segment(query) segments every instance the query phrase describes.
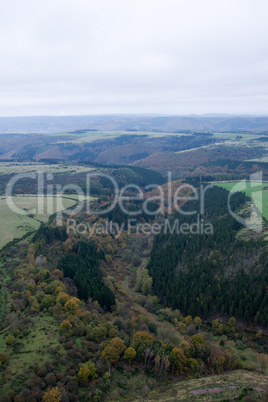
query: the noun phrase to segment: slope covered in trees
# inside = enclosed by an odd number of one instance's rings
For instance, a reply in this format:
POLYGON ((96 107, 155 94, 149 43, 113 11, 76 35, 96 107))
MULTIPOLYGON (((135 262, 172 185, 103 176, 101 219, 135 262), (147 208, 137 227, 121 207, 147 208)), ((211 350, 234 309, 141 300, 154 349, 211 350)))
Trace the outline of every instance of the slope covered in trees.
MULTIPOLYGON (((236 235, 241 225, 228 213, 227 206, 228 192, 214 188, 207 191, 205 201, 206 207, 203 219, 213 225, 213 234, 199 234, 187 236, 183 234, 167 233, 162 233, 156 237, 152 251, 148 270, 153 279, 153 290, 165 305, 180 309, 186 314, 199 315, 206 319, 214 313, 233 315, 244 320, 248 323, 253 320, 257 323, 265 326, 268 322, 268 301, 266 287, 268 276, 267 251, 260 244, 252 242, 243 242, 236 239, 236 235)), ((242 193, 233 195, 233 210, 247 199, 242 193)), ((179 214, 174 217, 180 220, 180 225, 185 222, 191 223, 196 218, 179 214)), ((193 210, 198 207, 198 202, 186 203, 184 210, 193 210)))
POLYGON ((89 298, 98 301, 101 306, 108 310, 115 304, 115 297, 111 290, 104 284, 99 267, 99 261, 104 258, 104 254, 97 251, 94 242, 86 243, 81 241, 78 246, 78 250, 77 254, 70 254, 62 258, 59 262, 57 268, 63 271, 65 277, 73 279, 75 284, 78 288, 80 298, 86 300, 89 298))

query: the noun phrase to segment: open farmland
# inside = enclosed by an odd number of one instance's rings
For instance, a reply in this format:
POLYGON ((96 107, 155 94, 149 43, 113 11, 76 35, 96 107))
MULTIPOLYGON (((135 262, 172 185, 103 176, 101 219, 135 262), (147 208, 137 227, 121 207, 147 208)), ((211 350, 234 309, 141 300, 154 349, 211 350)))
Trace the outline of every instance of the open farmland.
POLYGON ((229 132, 231 133, 225 132, 216 132, 212 133, 215 138, 230 140, 235 141, 245 140, 249 140, 257 138, 259 135, 260 134, 252 133, 241 133, 229 132))
POLYGON ((29 232, 37 230, 42 222, 46 223, 51 215, 64 209, 70 208, 76 204, 75 196, 71 198, 67 197, 62 198, 54 196, 50 196, 38 197, 34 195, 29 196, 17 196, 12 198, 15 207, 21 209, 24 213, 17 213, 9 207, 6 197, 0 197, 0 225, 1 229, 0 244, 0 249, 8 243, 16 238, 20 238, 29 232), (44 205, 44 213, 40 213, 40 205, 44 205), (30 213, 32 209, 36 209, 36 213, 30 213))
MULTIPOLYGON (((74 132, 69 132, 61 134, 61 136, 67 137, 63 140, 61 139, 55 143, 81 143, 88 142, 97 141, 119 137, 123 135, 129 135, 133 134, 138 135, 145 135, 151 137, 170 136, 172 135, 177 136, 188 135, 184 133, 179 133, 161 132, 161 133, 146 131, 137 131, 133 132, 125 131, 83 131, 85 132, 72 133, 74 132)), ((54 136, 59 134, 51 133, 50 136, 54 136)), ((187 134, 190 135, 192 134, 187 134)))
POLYGON ((25 162, 21 163, 17 162, 0 162, 0 175, 5 175, 23 173, 47 173, 45 174, 54 173, 66 173, 70 174, 86 172, 90 171, 95 169, 93 168, 77 165, 65 164, 48 164, 50 165, 40 163, 30 162, 25 162))

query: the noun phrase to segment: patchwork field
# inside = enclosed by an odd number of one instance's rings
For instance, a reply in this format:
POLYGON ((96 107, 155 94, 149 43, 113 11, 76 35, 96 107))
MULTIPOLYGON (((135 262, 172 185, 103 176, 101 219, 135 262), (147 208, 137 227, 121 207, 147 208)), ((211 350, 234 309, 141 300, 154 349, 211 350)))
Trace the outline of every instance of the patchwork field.
MULTIPOLYGON (((83 132, 80 132, 76 134, 71 132, 66 132, 68 133, 60 134, 66 136, 66 139, 58 141, 57 143, 78 143, 91 142, 97 140, 102 140, 114 138, 124 135, 129 135, 133 134, 138 135, 145 135, 151 137, 178 136, 176 137, 183 136, 191 135, 193 134, 181 133, 164 132, 136 131, 131 132, 129 131, 87 131, 83 132)), ((59 134, 52 134, 48 134, 51 136, 60 135, 59 134)), ((228 138, 228 134, 227 137, 222 138, 228 138)))

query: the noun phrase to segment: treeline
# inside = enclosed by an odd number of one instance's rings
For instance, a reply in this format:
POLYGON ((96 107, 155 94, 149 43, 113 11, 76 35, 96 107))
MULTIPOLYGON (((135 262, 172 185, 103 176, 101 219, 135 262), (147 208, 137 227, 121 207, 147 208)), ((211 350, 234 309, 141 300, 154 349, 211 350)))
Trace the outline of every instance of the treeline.
POLYGON ((223 167, 227 166, 229 170, 235 170, 239 167, 242 167, 249 170, 255 167, 256 167, 260 170, 267 170, 268 164, 267 162, 257 161, 244 161, 238 160, 226 159, 222 158, 222 159, 213 160, 206 163, 205 166, 219 166, 223 167))
POLYGON ((66 230, 63 228, 58 226, 56 227, 50 227, 46 225, 43 224, 39 229, 34 235, 32 240, 35 244, 35 250, 38 251, 42 250, 45 246, 53 244, 55 241, 59 241, 64 242, 67 238, 66 230))
POLYGON ((101 259, 104 259, 104 255, 102 251, 97 251, 93 240, 90 244, 81 241, 78 245, 78 249, 76 254, 70 254, 62 258, 58 263, 57 268, 63 271, 65 277, 72 278, 79 291, 79 297, 87 301, 90 298, 99 302, 100 305, 107 310, 111 310, 112 306, 115 305, 115 297, 112 291, 104 284, 101 272, 99 268, 99 263, 101 259))
MULTIPOLYGON (((206 319, 214 313, 219 313, 244 319, 248 323, 253 320, 257 324, 268 325, 268 300, 266 288, 268 277, 267 253, 261 249, 261 245, 250 242, 243 242, 236 239, 236 234, 241 226, 232 217, 227 209, 228 191, 218 188, 213 188, 206 191, 204 220, 213 224, 213 234, 198 234, 187 236, 180 234, 162 233, 156 237, 151 254, 150 262, 148 266, 149 272, 153 279, 153 288, 155 293, 165 305, 179 309, 185 314, 201 316, 206 319), (260 258, 249 263, 250 257, 260 253, 260 258)), ((237 193, 232 196, 233 210, 248 198, 241 193, 237 193)), ((184 222, 193 223, 195 218, 183 215, 173 217, 179 218, 180 224, 184 222)), ((184 211, 198 209, 198 202, 189 202, 184 206, 184 211)))
MULTIPOLYGON (((90 194, 94 196, 98 196, 102 195, 109 196, 113 195, 115 191, 114 185, 110 178, 111 176, 116 182, 119 188, 120 189, 128 185, 135 185, 143 188, 148 185, 153 184, 160 185, 166 182, 166 180, 160 173, 147 169, 141 167, 133 166, 118 166, 120 167, 100 165, 95 163, 89 163, 89 165, 94 166, 101 168, 100 173, 106 173, 109 177, 101 176, 93 176, 90 182, 90 194), (106 168, 102 172, 102 167, 106 168)), ((84 191, 85 180, 84 183, 79 184, 84 191)), ((129 188, 128 191, 129 193, 133 192, 133 188, 129 188)), ((137 195, 137 191, 135 189, 135 195, 137 195)), ((83 162, 84 165, 88 163, 83 162)))
MULTIPOLYGON (((155 214, 159 208, 159 205, 154 202, 148 202, 146 205, 149 214, 146 213, 143 208, 143 204, 144 200, 134 200, 130 201, 125 201, 123 204, 125 211, 123 211, 117 203, 112 210, 108 212, 103 214, 103 218, 118 224, 121 226, 122 224, 127 225, 131 219, 135 222, 147 222, 152 220, 155 218, 155 214), (127 213, 124 212, 127 211, 127 213)), ((106 204, 103 208, 104 210, 108 208, 106 204)))

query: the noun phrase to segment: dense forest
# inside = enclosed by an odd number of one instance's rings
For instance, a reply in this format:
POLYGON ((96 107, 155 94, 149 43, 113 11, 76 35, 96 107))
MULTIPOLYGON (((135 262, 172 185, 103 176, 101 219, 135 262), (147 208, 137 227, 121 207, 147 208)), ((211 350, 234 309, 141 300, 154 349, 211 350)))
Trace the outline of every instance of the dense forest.
POLYGON ((57 268, 63 271, 65 277, 73 279, 75 284, 78 288, 80 298, 86 300, 90 298, 99 302, 100 305, 107 310, 111 310, 111 307, 115 305, 115 298, 112 292, 103 282, 101 273, 99 269, 99 263, 100 259, 104 259, 104 253, 96 250, 94 242, 88 244, 84 242, 80 242, 78 245, 78 250, 77 254, 68 254, 59 261, 57 268))
MULTIPOLYGON (((236 239, 236 234, 241 227, 227 211, 227 204, 228 192, 222 189, 214 188, 207 191, 205 200, 206 206, 204 219, 212 224, 214 229, 214 234, 186 236, 182 234, 162 233, 156 237, 152 251, 150 262, 148 266, 149 272, 153 279, 153 290, 165 305, 182 310, 184 314, 199 315, 206 319, 217 313, 232 315, 244 319, 249 325, 250 321, 266 326, 268 322, 268 301, 266 287, 268 276, 267 251, 262 251, 261 245, 255 242, 243 242, 236 239)), ((246 196, 237 193, 233 197, 233 208, 238 207, 242 201, 246 201, 246 196)), ((193 221, 193 217, 180 214, 175 216, 180 219, 180 224, 193 221)), ((184 210, 198 208, 198 203, 191 202, 186 204, 184 210)))

